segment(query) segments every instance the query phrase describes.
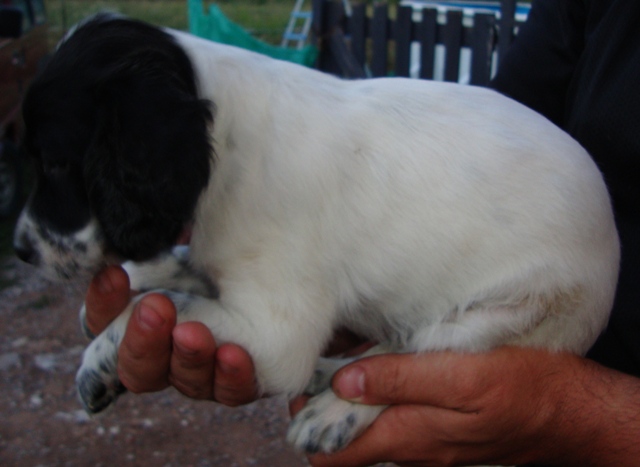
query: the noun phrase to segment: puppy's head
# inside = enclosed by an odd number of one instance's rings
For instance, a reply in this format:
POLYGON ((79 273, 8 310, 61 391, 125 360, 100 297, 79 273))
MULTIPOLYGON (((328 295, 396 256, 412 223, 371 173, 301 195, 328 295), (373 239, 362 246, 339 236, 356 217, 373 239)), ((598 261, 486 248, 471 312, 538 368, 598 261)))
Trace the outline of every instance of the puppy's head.
POLYGON ((194 73, 189 58, 170 34, 151 26, 127 19, 98 16, 81 25, 61 44, 46 68, 28 90, 23 107, 26 131, 25 146, 34 161, 36 181, 34 189, 17 225, 14 238, 15 250, 22 259, 42 267, 56 277, 70 277, 82 272, 93 272, 110 255, 122 259, 145 260, 171 246, 192 216, 199 195, 208 182, 212 150, 210 143, 211 103, 198 98, 194 73))

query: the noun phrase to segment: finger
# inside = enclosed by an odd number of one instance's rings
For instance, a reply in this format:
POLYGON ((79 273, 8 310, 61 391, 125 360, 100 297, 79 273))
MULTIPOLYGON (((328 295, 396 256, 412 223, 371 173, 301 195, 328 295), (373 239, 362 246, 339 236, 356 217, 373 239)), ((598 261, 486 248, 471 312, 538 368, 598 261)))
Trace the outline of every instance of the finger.
POLYGON ((91 332, 96 335, 106 328, 108 324, 124 310, 130 299, 129 279, 125 271, 120 266, 108 266, 95 275, 89 286, 85 301, 86 309, 86 325, 91 332))
POLYGON ((216 357, 214 395, 215 400, 223 404, 230 406, 236 406, 246 404, 256 400, 259 396, 259 390, 255 375, 255 368, 252 360, 248 353, 242 348, 232 344, 224 344, 217 349, 216 357))
POLYGON ((289 410, 291 418, 295 417, 296 414, 301 410, 302 410, 310 398, 310 396, 306 396, 302 395, 297 397, 293 399, 289 402, 289 410))
POLYGON ((216 348, 216 343, 210 331, 204 324, 197 322, 188 322, 176 326, 173 331, 173 350, 171 358, 169 379, 170 383, 186 396, 197 399, 212 399, 214 395, 215 358, 216 348))
POLYGON ((467 409, 466 404, 473 394, 481 393, 492 380, 492 374, 505 374, 500 364, 505 359, 497 358, 489 359, 483 354, 459 354, 451 352, 440 352, 428 354, 383 355, 362 359, 340 370, 333 379, 333 388, 338 396, 345 399, 368 404, 426 404, 463 411, 467 409))
POLYGON ((144 297, 137 305, 128 323, 126 332, 119 350, 118 359, 118 371, 121 382, 131 391, 135 393, 155 391, 168 387, 168 378, 172 347, 172 333, 176 320, 176 313, 174 304, 166 296, 158 294, 151 294, 144 297))

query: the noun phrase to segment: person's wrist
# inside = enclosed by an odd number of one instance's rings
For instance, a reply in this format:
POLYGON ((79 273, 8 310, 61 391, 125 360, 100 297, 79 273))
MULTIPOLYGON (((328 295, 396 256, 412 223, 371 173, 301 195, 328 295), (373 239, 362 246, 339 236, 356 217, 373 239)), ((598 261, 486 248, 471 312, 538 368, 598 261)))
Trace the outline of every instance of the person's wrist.
POLYGON ((547 412, 538 429, 540 442, 536 448, 536 461, 550 463, 554 465, 576 466, 603 465, 597 460, 602 449, 609 451, 610 447, 601 445, 601 431, 609 415, 604 401, 607 390, 603 372, 604 368, 588 360, 572 355, 557 356, 561 363, 548 378, 548 382, 543 399, 547 412))

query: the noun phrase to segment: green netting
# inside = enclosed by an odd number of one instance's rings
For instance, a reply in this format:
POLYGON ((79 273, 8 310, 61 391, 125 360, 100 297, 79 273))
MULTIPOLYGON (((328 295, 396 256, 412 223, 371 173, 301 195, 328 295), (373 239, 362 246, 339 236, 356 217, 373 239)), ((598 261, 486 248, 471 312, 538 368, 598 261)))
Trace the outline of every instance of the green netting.
POLYGON ((228 19, 216 5, 210 5, 208 14, 204 12, 203 0, 188 0, 189 26, 191 34, 217 42, 240 47, 270 56, 279 59, 293 62, 310 67, 314 65, 318 52, 314 46, 309 45, 300 50, 275 46, 264 42, 254 37, 241 27, 228 19))

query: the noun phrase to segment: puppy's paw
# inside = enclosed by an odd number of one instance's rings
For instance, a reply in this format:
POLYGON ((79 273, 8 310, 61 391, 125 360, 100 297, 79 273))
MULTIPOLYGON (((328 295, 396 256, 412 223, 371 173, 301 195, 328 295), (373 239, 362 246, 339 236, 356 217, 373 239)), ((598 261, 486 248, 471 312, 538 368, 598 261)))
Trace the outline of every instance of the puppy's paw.
POLYGON ((119 395, 127 391, 118 378, 117 369, 117 339, 109 334, 115 332, 109 328, 106 332, 97 337, 85 351, 82 364, 76 376, 76 385, 79 397, 86 411, 91 414, 95 414, 101 412, 113 403, 119 395))
POLYGON ((89 340, 93 340, 96 336, 89 328, 86 317, 86 304, 83 303, 82 307, 80 309, 79 314, 79 318, 82 331, 84 336, 89 340))
POLYGON ((380 413, 384 410, 385 406, 370 406, 348 402, 337 398, 332 391, 328 390, 317 396, 310 399, 306 406, 295 416, 288 430, 287 440, 297 448, 310 454, 319 453, 331 453, 342 449, 366 429, 380 413))
POLYGON ((314 373, 304 391, 304 394, 315 396, 322 393, 331 387, 332 378, 337 371, 344 366, 356 360, 355 358, 326 358, 320 357, 317 362, 314 373))

